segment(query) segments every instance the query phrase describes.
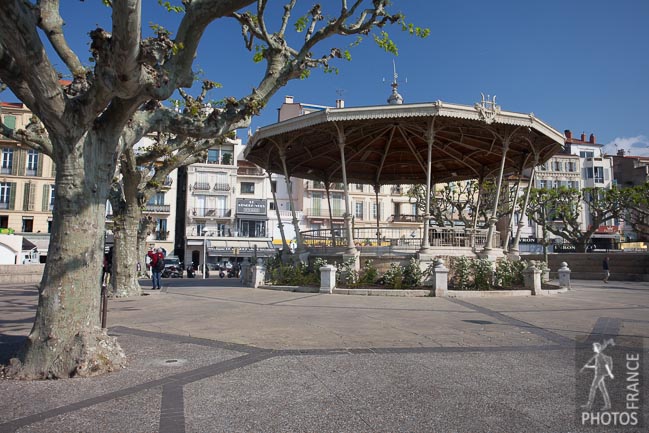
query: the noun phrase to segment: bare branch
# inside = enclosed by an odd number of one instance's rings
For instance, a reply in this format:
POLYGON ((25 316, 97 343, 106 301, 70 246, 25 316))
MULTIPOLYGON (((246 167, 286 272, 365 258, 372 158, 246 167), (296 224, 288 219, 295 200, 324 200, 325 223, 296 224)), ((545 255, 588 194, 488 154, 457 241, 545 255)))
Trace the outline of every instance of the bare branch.
POLYGON ((12 129, 0 122, 0 135, 25 145, 33 149, 41 152, 51 157, 53 154, 53 146, 47 135, 46 131, 42 124, 33 116, 25 129, 12 129))
POLYGON ((85 69, 76 55, 69 46, 64 36, 63 29, 63 20, 60 15, 59 10, 59 0, 40 0, 36 8, 36 12, 40 18, 38 22, 39 26, 43 31, 57 53, 66 65, 74 77, 84 76, 86 72, 86 67, 85 69))
MULTIPOLYGON (((0 3, 0 38, 4 49, 12 60, 15 68, 23 73, 23 81, 30 90, 31 95, 27 95, 28 99, 23 101, 37 116, 47 123, 48 128, 55 129, 63 133, 66 129, 65 123, 61 120, 66 106, 66 98, 59 84, 59 77, 49 60, 38 34, 34 15, 28 8, 25 2, 20 0, 7 0, 0 3), (37 70, 39 73, 30 73, 37 70)), ((9 83, 7 76, 2 75, 3 81, 9 83)), ((3 63, 1 70, 5 71, 6 67, 3 63)), ((22 95, 16 95, 22 99, 22 95)))

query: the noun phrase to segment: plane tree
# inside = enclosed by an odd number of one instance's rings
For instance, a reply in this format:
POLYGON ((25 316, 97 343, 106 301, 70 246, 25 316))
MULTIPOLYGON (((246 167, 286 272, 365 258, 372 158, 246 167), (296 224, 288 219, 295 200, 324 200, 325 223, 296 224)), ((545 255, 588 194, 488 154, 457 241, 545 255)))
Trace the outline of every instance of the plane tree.
POLYGON ((401 14, 392 12, 393 4, 386 0, 359 0, 338 2, 327 12, 318 4, 300 16, 292 17, 297 0, 290 0, 278 10, 280 18, 275 29, 267 18, 268 0, 183 0, 181 7, 157 2, 179 13, 174 33, 156 26, 152 37, 143 37, 141 0, 104 0, 111 9, 111 28, 94 28, 89 34, 92 66, 86 66, 72 49, 65 34, 59 0, 6 0, 0 3, 0 80, 39 120, 23 130, 2 130, 3 135, 21 142, 49 156, 57 166, 53 224, 47 261, 40 287, 35 322, 22 350, 6 369, 7 375, 24 378, 51 378, 98 375, 125 366, 125 354, 114 337, 110 337, 99 325, 99 273, 102 263, 106 205, 118 162, 127 148, 149 133, 157 131, 199 139, 219 137, 246 126, 274 94, 290 80, 306 77, 312 68, 330 69, 330 60, 350 56, 341 48, 318 48, 332 36, 364 36, 376 30, 375 41, 389 52, 396 50, 383 26, 396 23, 411 33, 424 36, 425 32, 406 24, 401 14), (254 52, 254 61, 265 62, 266 68, 258 83, 247 95, 225 98, 221 107, 198 119, 161 104, 181 88, 192 88, 195 75, 193 66, 199 44, 208 26, 222 18, 236 20, 241 26, 245 48, 254 52), (293 46, 286 35, 294 29, 302 32, 303 37, 293 46), (71 82, 61 85, 61 73, 72 76, 71 82), (56 65, 67 69, 61 72, 56 65))
POLYGON ((531 189, 526 215, 533 221, 547 231, 575 246, 576 252, 584 252, 592 236, 600 226, 610 220, 623 217, 626 211, 635 202, 631 189, 606 188, 584 188, 580 190, 566 187, 531 189), (588 224, 582 224, 584 216, 588 224))

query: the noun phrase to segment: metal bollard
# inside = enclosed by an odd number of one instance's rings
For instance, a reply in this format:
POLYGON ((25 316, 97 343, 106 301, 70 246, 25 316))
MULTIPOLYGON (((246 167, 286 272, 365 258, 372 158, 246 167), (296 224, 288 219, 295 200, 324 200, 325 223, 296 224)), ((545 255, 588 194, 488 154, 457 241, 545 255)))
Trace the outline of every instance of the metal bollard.
POLYGON ((106 329, 107 313, 107 300, 108 302, 107 293, 107 288, 106 284, 102 284, 100 302, 100 315, 101 325, 102 329, 106 329))

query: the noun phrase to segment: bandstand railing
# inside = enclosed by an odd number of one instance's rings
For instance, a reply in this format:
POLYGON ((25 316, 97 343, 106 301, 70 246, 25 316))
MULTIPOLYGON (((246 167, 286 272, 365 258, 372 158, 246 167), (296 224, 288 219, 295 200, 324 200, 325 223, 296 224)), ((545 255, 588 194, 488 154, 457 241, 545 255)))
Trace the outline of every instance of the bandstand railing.
MULTIPOLYGON (((353 235, 354 243, 357 249, 368 252, 373 248, 410 251, 414 252, 421 248, 422 236, 422 228, 391 227, 385 226, 379 228, 379 235, 376 227, 353 228, 353 235)), ((470 229, 434 226, 429 228, 429 243, 432 248, 447 248, 460 247, 481 249, 485 246, 488 233, 488 229, 470 229)), ((345 247, 347 242, 346 229, 342 228, 333 230, 327 229, 311 230, 301 232, 302 240, 307 248, 322 250, 330 250, 345 247)), ((492 246, 497 249, 501 245, 499 232, 495 231, 493 237, 492 246)))

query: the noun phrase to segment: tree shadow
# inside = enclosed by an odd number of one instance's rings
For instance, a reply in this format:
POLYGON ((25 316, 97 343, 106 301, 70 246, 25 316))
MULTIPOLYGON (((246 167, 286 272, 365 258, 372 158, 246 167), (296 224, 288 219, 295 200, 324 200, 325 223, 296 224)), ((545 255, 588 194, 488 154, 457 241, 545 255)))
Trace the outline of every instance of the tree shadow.
POLYGON ((22 348, 27 337, 23 336, 14 335, 0 334, 0 365, 7 365, 10 359, 16 357, 21 348, 22 348))

